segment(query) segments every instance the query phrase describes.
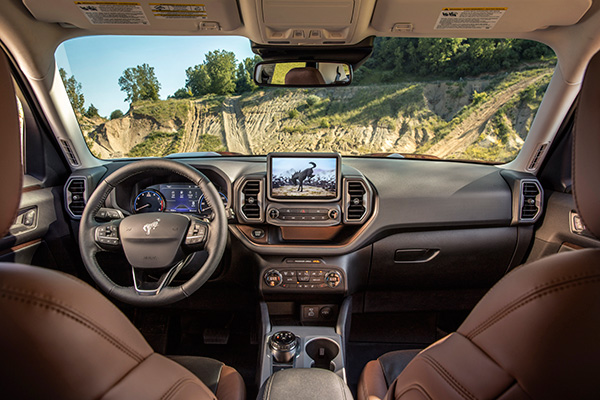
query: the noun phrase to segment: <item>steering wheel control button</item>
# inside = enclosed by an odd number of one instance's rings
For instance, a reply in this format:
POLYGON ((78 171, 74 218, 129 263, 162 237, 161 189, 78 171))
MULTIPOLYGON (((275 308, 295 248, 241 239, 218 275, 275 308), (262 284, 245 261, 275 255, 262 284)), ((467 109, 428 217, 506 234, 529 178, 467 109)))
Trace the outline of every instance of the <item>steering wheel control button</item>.
POLYGON ((118 246, 120 242, 118 234, 118 227, 114 225, 107 225, 101 226, 96 228, 95 233, 95 238, 96 242, 103 245, 107 245, 118 246))
POLYGON ((205 223, 200 222, 196 221, 192 221, 188 230, 185 242, 186 245, 196 245, 204 243, 207 235, 208 229, 205 223))
POLYGON ((281 285, 283 278, 280 272, 276 270, 270 270, 265 273, 264 277, 264 281, 267 286, 271 287, 275 287, 281 285))

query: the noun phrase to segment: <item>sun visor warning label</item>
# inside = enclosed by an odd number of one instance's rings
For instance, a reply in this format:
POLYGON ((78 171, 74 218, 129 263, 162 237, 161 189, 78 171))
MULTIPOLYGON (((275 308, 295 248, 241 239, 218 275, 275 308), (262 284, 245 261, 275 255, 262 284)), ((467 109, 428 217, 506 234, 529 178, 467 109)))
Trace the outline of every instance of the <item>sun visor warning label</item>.
POLYGON ((91 24, 96 25, 148 25, 149 23, 140 4, 133 2, 104 2, 82 1, 74 2, 84 14, 91 24))
POLYGON ((505 13, 508 8, 444 8, 441 12, 434 29, 439 30, 491 30, 505 13))
POLYGON ((207 14, 205 4, 182 4, 160 3, 150 3, 152 14, 155 18, 164 19, 207 19, 207 14))

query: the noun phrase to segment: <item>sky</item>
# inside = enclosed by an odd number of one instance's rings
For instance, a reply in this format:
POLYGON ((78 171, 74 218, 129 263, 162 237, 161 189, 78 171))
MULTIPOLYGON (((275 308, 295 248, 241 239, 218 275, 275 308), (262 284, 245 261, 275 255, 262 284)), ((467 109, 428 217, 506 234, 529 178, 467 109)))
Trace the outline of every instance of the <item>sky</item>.
POLYGON ((82 85, 86 110, 92 102, 99 111, 100 115, 108 117, 112 111, 119 109, 125 114, 129 108, 129 103, 125 102, 126 94, 120 90, 118 79, 127 68, 147 63, 152 66, 161 85, 160 98, 165 99, 178 89, 184 87, 186 78, 185 71, 188 67, 203 63, 205 54, 210 51, 221 49, 234 52, 238 62, 253 55, 249 39, 241 37, 222 37, 196 36, 192 37, 156 36, 95 36, 68 40, 59 46, 55 54, 58 67, 66 70, 68 76, 74 75, 76 80, 82 85))

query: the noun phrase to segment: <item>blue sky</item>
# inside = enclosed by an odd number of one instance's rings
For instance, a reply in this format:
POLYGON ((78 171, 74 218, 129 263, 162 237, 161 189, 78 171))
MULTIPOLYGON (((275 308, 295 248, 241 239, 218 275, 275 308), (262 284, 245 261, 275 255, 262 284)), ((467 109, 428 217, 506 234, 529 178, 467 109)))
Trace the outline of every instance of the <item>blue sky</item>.
POLYGON ((130 105, 124 101, 126 94, 119 89, 118 80, 125 69, 146 63, 153 67, 161 85, 160 98, 164 99, 185 85, 185 71, 188 67, 203 63, 206 52, 219 49, 235 52, 238 62, 247 57, 253 57, 249 39, 241 37, 215 37, 199 36, 191 37, 125 36, 96 36, 69 40, 60 45, 55 54, 58 67, 64 68, 69 76, 73 75, 82 84, 86 109, 92 102, 99 110, 100 115, 107 116, 117 108, 126 113, 130 105))

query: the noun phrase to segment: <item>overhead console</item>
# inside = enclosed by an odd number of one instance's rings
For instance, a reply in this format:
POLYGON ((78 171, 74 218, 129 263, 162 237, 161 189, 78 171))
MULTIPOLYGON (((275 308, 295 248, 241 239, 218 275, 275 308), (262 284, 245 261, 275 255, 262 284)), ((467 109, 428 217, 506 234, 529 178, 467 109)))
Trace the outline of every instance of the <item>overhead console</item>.
POLYGON ((240 222, 248 224, 264 223, 282 227, 332 227, 344 224, 362 224, 368 219, 372 208, 372 191, 370 186, 362 176, 356 174, 345 176, 342 172, 342 163, 340 155, 336 153, 271 153, 267 158, 267 171, 265 176, 246 176, 235 185, 238 197, 236 213, 240 222))

